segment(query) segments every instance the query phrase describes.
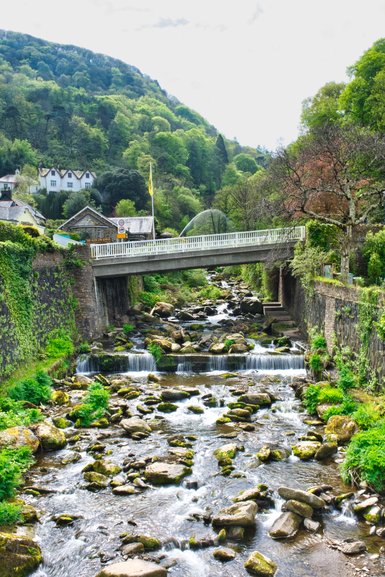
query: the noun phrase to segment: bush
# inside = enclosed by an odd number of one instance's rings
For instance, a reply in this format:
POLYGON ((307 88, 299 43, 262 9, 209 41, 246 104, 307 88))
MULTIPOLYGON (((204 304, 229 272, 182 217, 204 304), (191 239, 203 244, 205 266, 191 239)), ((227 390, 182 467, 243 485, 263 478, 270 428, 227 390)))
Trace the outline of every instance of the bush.
POLYGON ((17 487, 21 484, 22 479, 22 475, 29 467, 33 461, 31 449, 25 446, 17 449, 4 449, 0 451, 0 501, 13 496, 17 487))
POLYGON ((148 346, 148 350, 153 356, 154 357, 156 362, 159 362, 163 355, 164 354, 162 349, 158 344, 154 343, 150 343, 148 346))
POLYGON ((51 397, 52 391, 51 387, 52 381, 48 375, 43 371, 38 371, 35 377, 23 380, 16 383, 8 392, 10 398, 16 401, 27 401, 33 404, 37 405, 48 402, 51 397))
POLYGON ((19 505, 12 503, 4 502, 0 502, 0 526, 14 525, 16 523, 22 521, 22 517, 21 508, 19 505))
POLYGON ((352 415, 357 408, 357 404, 355 400, 349 395, 345 395, 343 399, 342 403, 330 407, 323 413, 322 417, 327 423, 331 416, 340 415, 352 415))
POLYGON ((352 417, 355 422, 356 422, 360 429, 364 429, 365 430, 370 428, 374 425, 381 419, 381 415, 378 409, 374 405, 370 404, 362 404, 353 412, 352 417))
POLYGON ((305 407, 310 414, 315 414, 317 407, 319 403, 318 398, 319 400, 319 393, 322 388, 318 385, 311 384, 306 390, 304 399, 303 403, 305 407))
POLYGON ((51 333, 49 337, 45 352, 49 358, 59 358, 63 356, 71 356, 74 352, 74 346, 70 335, 63 330, 59 330, 51 333))
POLYGON ((128 335, 135 329, 134 325, 127 323, 125 324, 124 324, 122 328, 123 328, 123 332, 127 335, 128 335))
POLYGON ((385 422, 381 420, 381 423, 367 431, 360 432, 353 437, 347 450, 345 460, 342 464, 341 469, 342 476, 345 481, 356 485, 365 480, 371 488, 379 493, 385 491, 385 422))
POLYGON ((18 402, 8 398, 0 398, 0 430, 16 426, 28 426, 45 418, 44 417, 39 409, 25 409, 22 402, 18 402))
POLYGON ((317 412, 317 406, 321 404, 339 404, 344 402, 345 397, 342 391, 335 387, 330 386, 322 387, 318 385, 310 385, 306 391, 305 395, 304 404, 309 413, 314 414, 317 412))
POLYGON ((104 388, 102 384, 96 382, 89 385, 87 393, 84 399, 84 403, 82 403, 76 412, 77 420, 77 424, 80 426, 87 427, 93 422, 103 417, 108 409, 109 395, 110 397, 109 391, 104 388))
POLYGON ((222 297, 223 293, 221 289, 217 287, 212 285, 208 285, 207 287, 203 287, 203 288, 199 290, 197 294, 198 298, 203 299, 216 300, 222 297))

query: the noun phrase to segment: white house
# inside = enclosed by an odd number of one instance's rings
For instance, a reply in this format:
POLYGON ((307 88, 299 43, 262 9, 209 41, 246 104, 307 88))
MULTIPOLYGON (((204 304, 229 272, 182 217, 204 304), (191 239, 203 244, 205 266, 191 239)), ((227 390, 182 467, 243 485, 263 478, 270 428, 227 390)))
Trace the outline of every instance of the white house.
POLYGON ((40 189, 46 189, 48 193, 52 191, 54 192, 63 190, 76 192, 82 189, 91 188, 96 177, 95 173, 89 170, 80 171, 82 170, 60 169, 55 167, 47 168, 39 167, 39 185, 40 189))

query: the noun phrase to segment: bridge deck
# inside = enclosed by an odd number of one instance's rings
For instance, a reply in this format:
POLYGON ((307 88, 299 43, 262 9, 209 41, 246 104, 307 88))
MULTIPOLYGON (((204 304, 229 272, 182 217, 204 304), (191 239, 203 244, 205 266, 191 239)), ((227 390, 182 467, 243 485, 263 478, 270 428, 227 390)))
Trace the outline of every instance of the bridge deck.
POLYGON ((197 252, 203 255, 205 251, 209 252, 215 250, 248 247, 278 246, 290 245, 305 238, 305 227, 299 227, 283 228, 209 235, 140 241, 119 242, 104 244, 91 244, 91 256, 94 261, 99 261, 103 259, 123 259, 127 262, 130 258, 151 257, 158 255, 168 255, 181 256, 187 252, 197 252))

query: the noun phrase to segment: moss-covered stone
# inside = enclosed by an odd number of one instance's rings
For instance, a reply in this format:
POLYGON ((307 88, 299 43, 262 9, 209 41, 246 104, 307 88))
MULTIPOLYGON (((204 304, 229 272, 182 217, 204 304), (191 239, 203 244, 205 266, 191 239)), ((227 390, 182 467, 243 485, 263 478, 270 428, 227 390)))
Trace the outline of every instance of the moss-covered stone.
POLYGON ((23 577, 28 575, 38 567, 42 560, 42 555, 40 547, 31 539, 24 536, 5 533, 0 533, 0 577, 23 577))
POLYGON ((163 403, 159 403, 158 407, 157 407, 159 411, 166 413, 170 413, 176 411, 178 408, 178 406, 170 402, 161 402, 163 403))
POLYGON ((249 573, 258 577, 273 577, 277 570, 277 564, 270 559, 265 556, 260 552, 256 551, 251 554, 245 563, 244 566, 249 573))

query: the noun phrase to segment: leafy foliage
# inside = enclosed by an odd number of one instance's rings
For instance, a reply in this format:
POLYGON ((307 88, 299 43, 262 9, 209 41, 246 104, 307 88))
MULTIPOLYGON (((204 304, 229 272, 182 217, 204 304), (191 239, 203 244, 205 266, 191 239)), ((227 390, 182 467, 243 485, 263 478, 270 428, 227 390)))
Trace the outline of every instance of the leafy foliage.
POLYGON ((21 506, 14 503, 4 502, 0 502, 0 526, 4 526, 13 525, 18 522, 22 521, 22 515, 21 506))
POLYGON ((39 371, 34 378, 25 379, 15 384, 8 392, 10 398, 16 401, 27 401, 35 405, 48 402, 50 400, 52 392, 51 387, 52 381, 48 375, 44 371, 39 371))
POLYGON ((159 345, 155 343, 150 343, 148 346, 148 350, 153 356, 156 362, 159 362, 163 355, 163 351, 159 345))
POLYGON ((76 412, 77 420, 76 422, 78 426, 85 427, 89 426, 95 421, 103 417, 108 409, 109 399, 109 392, 101 383, 95 382, 89 385, 88 390, 83 402, 77 410, 76 412))
POLYGON ((22 475, 29 467, 33 461, 31 450, 25 446, 17 449, 2 449, 0 452, 0 501, 13 496, 17 487, 21 484, 22 479, 22 475))
POLYGON ((385 489, 385 424, 383 420, 374 427, 366 431, 360 432, 353 437, 348 447, 345 459, 341 467, 342 475, 345 481, 350 482, 357 485, 361 481, 366 481, 371 488, 378 492, 383 492, 385 489))
POLYGON ((27 409, 23 407, 23 402, 18 402, 13 400, 8 397, 0 397, 0 430, 16 426, 28 426, 43 419, 44 417, 39 409, 33 408, 27 409))

